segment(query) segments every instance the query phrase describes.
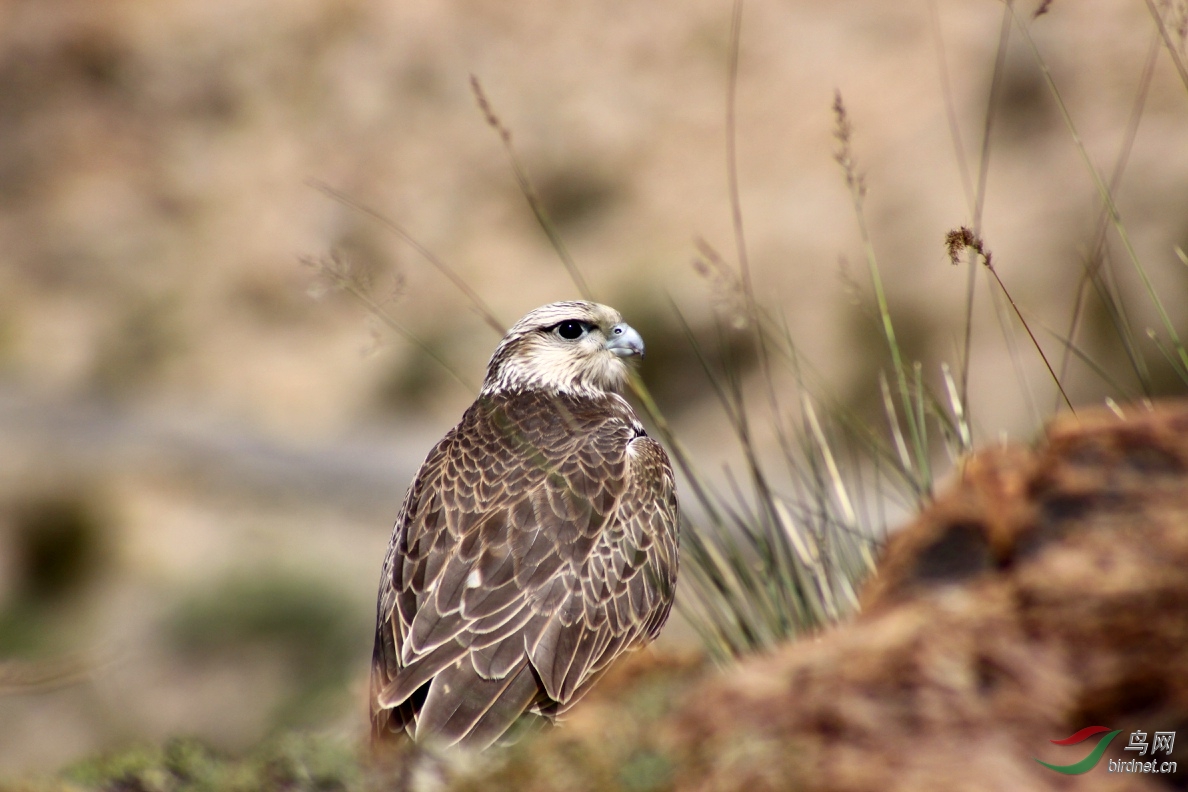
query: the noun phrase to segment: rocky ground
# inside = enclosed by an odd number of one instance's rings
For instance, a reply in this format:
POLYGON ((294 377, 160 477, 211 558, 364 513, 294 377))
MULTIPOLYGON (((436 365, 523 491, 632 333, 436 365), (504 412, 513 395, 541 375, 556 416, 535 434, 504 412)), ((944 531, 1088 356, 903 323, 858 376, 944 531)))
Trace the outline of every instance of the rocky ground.
MULTIPOLYGON (((1130 734, 1188 731, 1188 694, 1181 674, 1188 656, 1188 468, 1188 403, 1084 413, 1055 422, 1034 449, 1012 446, 982 451, 962 464, 954 482, 919 518, 892 537, 878 573, 864 593, 864 613, 855 623, 794 646, 707 684, 678 718, 682 789, 738 790, 1125 789, 1184 788, 1188 765, 1171 775, 1109 773, 1108 761, 1140 758, 1125 749, 1130 734), (1082 775, 1062 776, 1034 760, 1069 766, 1088 755, 1093 742, 1067 748, 1050 743, 1097 724, 1121 731, 1097 767, 1082 775)), ((1144 755, 1143 761, 1177 761, 1173 752, 1144 755)))

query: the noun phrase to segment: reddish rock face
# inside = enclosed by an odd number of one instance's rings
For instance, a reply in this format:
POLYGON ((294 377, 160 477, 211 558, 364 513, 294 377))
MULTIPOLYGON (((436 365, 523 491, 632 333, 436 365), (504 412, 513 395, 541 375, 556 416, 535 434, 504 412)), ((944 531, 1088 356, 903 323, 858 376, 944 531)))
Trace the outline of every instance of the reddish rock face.
POLYGON ((1105 410, 1057 420, 1037 448, 1007 447, 985 451, 966 460, 955 480, 917 520, 891 538, 877 577, 864 592, 864 613, 857 621, 706 682, 678 723, 679 789, 706 790, 1153 789, 1188 786, 1188 747, 1177 775, 1124 774, 1108 771, 1108 760, 1152 759, 1123 750, 1131 731, 1176 731, 1188 746, 1188 402, 1126 408, 1123 417, 1105 410), (1034 761, 1063 765, 1085 758, 1095 742, 1059 747, 1050 742, 1096 724, 1121 731, 1097 766, 1082 775, 1062 775, 1034 761))

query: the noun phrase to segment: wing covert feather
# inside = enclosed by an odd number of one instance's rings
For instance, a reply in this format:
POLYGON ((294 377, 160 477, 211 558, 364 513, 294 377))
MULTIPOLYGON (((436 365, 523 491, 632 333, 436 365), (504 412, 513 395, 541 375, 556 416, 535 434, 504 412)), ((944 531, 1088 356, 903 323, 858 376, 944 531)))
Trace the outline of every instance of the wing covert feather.
POLYGON ((677 509, 673 476, 664 450, 644 434, 629 407, 617 396, 595 399, 523 393, 501 399, 478 400, 427 457, 407 494, 395 526, 381 581, 372 680, 373 736, 403 730, 419 738, 432 733, 445 741, 483 747, 503 734, 519 715, 530 710, 549 718, 568 709, 602 673, 616 655, 654 638, 669 614, 677 570, 677 509))

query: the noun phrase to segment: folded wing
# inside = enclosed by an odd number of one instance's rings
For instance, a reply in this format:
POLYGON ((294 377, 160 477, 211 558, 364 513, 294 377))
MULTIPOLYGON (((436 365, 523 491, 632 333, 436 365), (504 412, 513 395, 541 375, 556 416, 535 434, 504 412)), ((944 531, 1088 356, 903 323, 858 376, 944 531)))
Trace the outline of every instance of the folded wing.
POLYGON ((403 732, 415 737, 482 749, 500 738, 526 712, 553 719, 573 705, 619 654, 654 637, 668 615, 675 586, 677 513, 673 478, 664 449, 643 434, 626 404, 615 397, 597 399, 521 394, 477 402, 427 458, 405 499, 384 566, 372 674, 373 737, 403 732))

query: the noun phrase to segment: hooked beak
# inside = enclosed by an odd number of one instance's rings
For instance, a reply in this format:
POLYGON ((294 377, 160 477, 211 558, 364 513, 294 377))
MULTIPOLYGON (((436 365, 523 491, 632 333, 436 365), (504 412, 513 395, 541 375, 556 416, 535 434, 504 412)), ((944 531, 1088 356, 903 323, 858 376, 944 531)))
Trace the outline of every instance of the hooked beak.
POLYGON ((645 348, 643 340, 639 333, 626 323, 621 323, 612 327, 605 345, 606 349, 619 357, 643 357, 645 348))

